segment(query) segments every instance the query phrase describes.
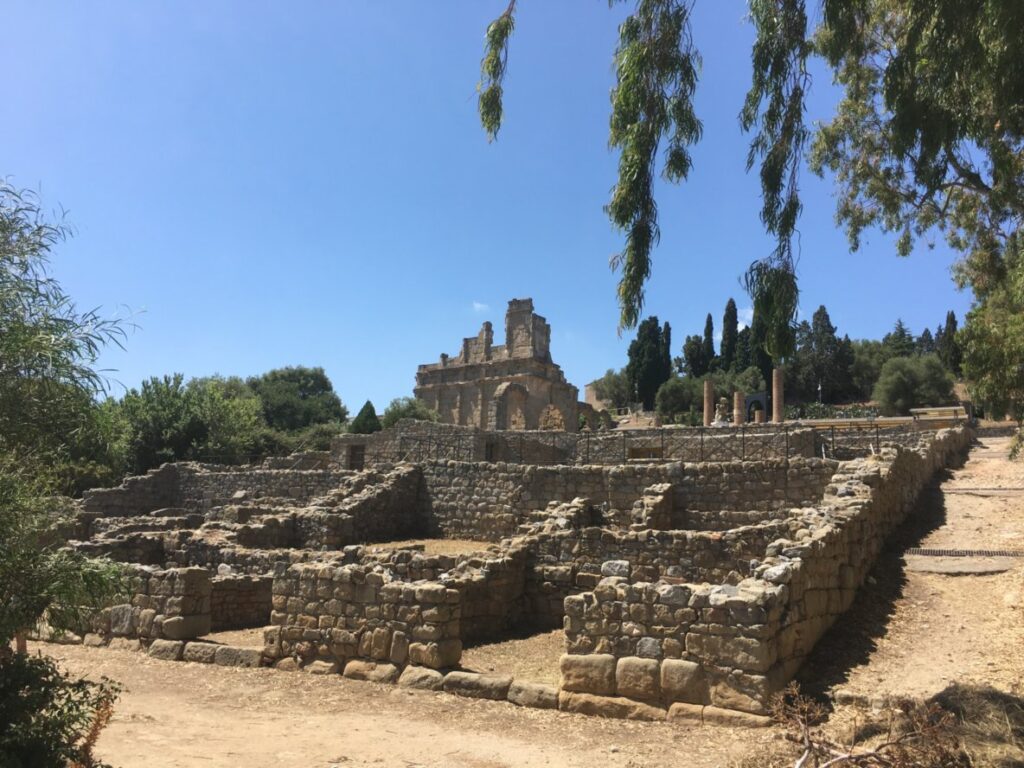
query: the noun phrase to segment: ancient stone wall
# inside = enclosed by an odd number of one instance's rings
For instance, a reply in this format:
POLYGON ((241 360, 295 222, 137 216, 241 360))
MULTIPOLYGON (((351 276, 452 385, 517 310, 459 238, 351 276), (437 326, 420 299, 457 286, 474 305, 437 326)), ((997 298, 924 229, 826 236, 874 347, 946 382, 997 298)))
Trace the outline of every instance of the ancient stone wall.
MULTIPOLYGON (((468 462, 430 462, 423 465, 424 484, 421 502, 429 532, 435 535, 496 541, 512 535, 537 512, 541 511, 551 502, 566 502, 582 497, 610 509, 630 511, 650 485, 671 483, 673 498, 673 529, 723 529, 730 524, 713 519, 718 512, 766 512, 818 502, 838 463, 819 459, 799 459, 791 461, 747 462, 696 464, 644 464, 617 466, 532 466, 515 464, 468 462)), ((755 514, 745 521, 757 522, 755 514)))
POLYGON ((562 666, 564 692, 586 696, 620 696, 667 706, 713 706, 764 714, 770 695, 790 679, 822 634, 850 604, 886 539, 911 509, 921 489, 938 469, 953 462, 967 450, 972 434, 964 427, 923 436, 914 448, 890 447, 872 459, 859 459, 841 465, 818 508, 797 511, 781 523, 787 532, 768 545, 752 576, 735 584, 706 585, 630 582, 631 571, 607 576, 591 591, 565 599, 568 654, 562 666))
POLYGON ((225 575, 212 578, 210 599, 211 627, 213 631, 260 627, 268 625, 272 604, 272 576, 225 575))
POLYGON ((161 570, 138 567, 133 570, 130 580, 131 599, 129 603, 116 605, 104 610, 94 618, 93 630, 106 637, 127 637, 148 640, 164 638, 174 640, 195 638, 208 633, 211 627, 211 573, 202 568, 188 568, 161 570))

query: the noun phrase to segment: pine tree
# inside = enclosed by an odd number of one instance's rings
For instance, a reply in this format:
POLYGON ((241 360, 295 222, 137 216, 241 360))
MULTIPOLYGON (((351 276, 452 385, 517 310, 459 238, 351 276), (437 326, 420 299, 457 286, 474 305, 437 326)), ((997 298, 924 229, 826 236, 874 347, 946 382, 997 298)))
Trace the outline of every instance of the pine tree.
POLYGON ((892 357, 909 357, 913 355, 915 350, 915 342, 913 336, 901 319, 897 319, 893 331, 885 335, 882 340, 883 344, 892 357))
POLYGON ((918 338, 916 344, 916 350, 919 355, 923 355, 935 353, 936 349, 936 344, 930 329, 926 328, 918 338))
POLYGON ((958 322, 954 312, 950 310, 947 314, 945 324, 940 338, 936 340, 936 351, 943 364, 953 373, 960 375, 962 354, 957 337, 958 322))
POLYGON ((723 319, 722 336, 720 351, 721 359, 720 365, 722 369, 727 371, 733 368, 736 359, 738 327, 737 308, 734 300, 730 298, 727 303, 723 319))

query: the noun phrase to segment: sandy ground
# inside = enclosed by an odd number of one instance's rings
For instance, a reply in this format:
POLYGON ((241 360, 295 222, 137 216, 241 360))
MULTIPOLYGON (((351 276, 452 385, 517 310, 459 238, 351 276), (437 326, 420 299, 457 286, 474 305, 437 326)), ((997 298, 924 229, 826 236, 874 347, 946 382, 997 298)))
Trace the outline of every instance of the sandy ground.
POLYGON ((490 548, 494 546, 494 542, 488 542, 464 539, 411 539, 406 540, 366 545, 369 551, 388 551, 419 546, 423 547, 424 555, 440 555, 457 556, 485 552, 490 548))
POLYGON ((556 766, 622 768, 726 767, 741 752, 773 737, 768 730, 747 730, 611 720, 547 711, 522 709, 506 703, 471 700, 449 695, 304 674, 155 661, 139 652, 49 645, 41 647, 73 674, 116 679, 125 687, 112 721, 100 737, 97 754, 114 766, 297 768, 368 766, 384 768, 503 768, 517 766, 556 766))
POLYGON ((460 664, 465 669, 478 672, 511 675, 516 679, 558 686, 560 680, 559 661, 565 650, 564 630, 557 630, 499 642, 472 646, 464 649, 460 664))
POLYGON ((1024 492, 1024 463, 1007 461, 1009 438, 989 438, 973 448, 965 465, 948 473, 937 486, 922 494, 913 520, 888 547, 850 612, 823 640, 800 676, 806 689, 834 687, 868 700, 889 696, 931 697, 953 682, 989 685, 1010 693, 1024 694, 1024 558, 1012 558, 1010 571, 988 575, 948 575, 908 570, 903 552, 908 547, 944 549, 1024 550, 1024 492))
MULTIPOLYGON (((744 754, 762 754, 777 735, 774 729, 752 730, 607 720, 351 681, 342 678, 156 661, 137 651, 49 645, 32 647, 55 657, 73 674, 92 678, 109 677, 125 686, 112 722, 99 740, 98 755, 115 766, 191 766, 267 768, 376 766, 405 768, 549 766, 595 766, 611 768, 727 767, 744 754)), ((848 615, 822 641, 799 677, 809 693, 841 689, 870 700, 885 695, 931 696, 954 682, 987 684, 1020 695, 1024 687, 1024 558, 1008 572, 983 576, 953 576, 907 571, 903 552, 908 547, 976 549, 1024 549, 1024 490, 1024 464, 1006 461, 1007 439, 992 437, 973 450, 967 463, 922 495, 911 522, 894 537, 848 615)), ((552 632, 466 649, 463 666, 485 672, 502 672, 541 682, 555 682, 555 666, 561 650, 561 632, 552 632)), ((214 635, 216 641, 252 645, 258 635, 248 631, 214 635)))

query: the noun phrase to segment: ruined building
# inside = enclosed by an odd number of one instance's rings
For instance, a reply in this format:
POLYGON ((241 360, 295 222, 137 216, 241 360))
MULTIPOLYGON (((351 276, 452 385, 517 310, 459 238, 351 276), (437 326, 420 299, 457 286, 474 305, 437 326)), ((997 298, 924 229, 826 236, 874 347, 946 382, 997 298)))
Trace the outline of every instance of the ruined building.
POLYGON ((534 313, 532 298, 510 300, 505 321, 505 345, 494 346, 492 323, 485 322, 477 336, 463 339, 461 352, 453 358, 443 353, 439 363, 418 366, 414 396, 439 413, 441 422, 490 430, 526 430, 549 429, 575 432, 578 428, 577 405, 578 389, 567 382, 561 368, 552 361, 550 353, 550 327, 544 318, 534 313))

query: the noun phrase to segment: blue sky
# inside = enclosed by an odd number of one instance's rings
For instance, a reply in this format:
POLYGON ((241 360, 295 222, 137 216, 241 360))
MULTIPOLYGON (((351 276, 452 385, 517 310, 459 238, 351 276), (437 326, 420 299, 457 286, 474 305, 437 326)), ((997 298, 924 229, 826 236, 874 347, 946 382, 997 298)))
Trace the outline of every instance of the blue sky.
MULTIPOLYGON (((131 315, 138 326, 123 351, 107 350, 100 363, 127 387, 160 373, 248 375, 288 364, 322 365, 351 409, 371 397, 379 408, 412 390, 416 365, 452 353, 489 318, 500 330, 508 298, 531 296, 552 325, 552 354, 577 387, 624 362, 630 334, 617 335, 616 277, 607 260, 622 244, 602 210, 615 177, 616 157, 606 145, 615 30, 627 7, 593 0, 521 0, 506 81, 506 122, 496 143, 488 144, 476 116, 475 90, 486 24, 504 8, 504 0, 160 3, 15 1, 6 3, 0 65, 6 74, 0 137, 0 172, 16 185, 40 190, 47 206, 65 208, 77 234, 56 251, 53 272, 82 306, 131 315)), ((749 79, 750 30, 741 0, 700 0, 693 25, 704 66, 695 104, 705 130, 688 184, 658 188, 662 237, 644 310, 672 323, 676 355, 686 334, 700 332, 709 310, 718 324, 728 297, 750 307, 738 281, 747 264, 772 249, 760 223, 758 178, 744 171, 747 141, 736 119, 749 79)), ((900 316, 917 333, 969 308, 970 296, 956 291, 948 271, 954 257, 941 241, 904 259, 896 257, 892 238, 870 232, 859 254, 851 254, 833 222, 832 182, 804 174, 800 248, 801 310, 807 317, 824 302, 841 334, 880 338, 900 316)), ((827 118, 837 98, 826 74, 816 72, 810 118, 827 118)))

